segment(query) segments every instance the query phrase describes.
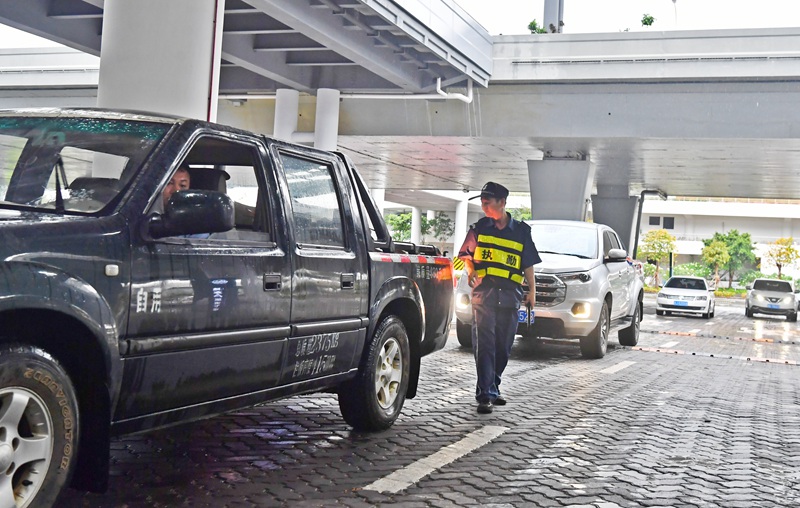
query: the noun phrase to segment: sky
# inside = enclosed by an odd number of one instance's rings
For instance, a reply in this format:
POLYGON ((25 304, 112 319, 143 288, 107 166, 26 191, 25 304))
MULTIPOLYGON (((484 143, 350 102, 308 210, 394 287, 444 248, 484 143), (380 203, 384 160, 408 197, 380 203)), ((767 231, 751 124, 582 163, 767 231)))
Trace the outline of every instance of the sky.
MULTIPOLYGON (((632 31, 656 31, 743 28, 800 27, 800 0, 573 0, 564 0, 564 33, 586 33, 632 31), (651 27, 643 27, 641 21, 645 13, 656 19, 651 27)), ((515 35, 528 33, 527 24, 534 19, 543 24, 544 0, 453 0, 463 8, 492 35, 515 35)), ((57 44, 0 24, 0 48, 51 47, 57 44)))

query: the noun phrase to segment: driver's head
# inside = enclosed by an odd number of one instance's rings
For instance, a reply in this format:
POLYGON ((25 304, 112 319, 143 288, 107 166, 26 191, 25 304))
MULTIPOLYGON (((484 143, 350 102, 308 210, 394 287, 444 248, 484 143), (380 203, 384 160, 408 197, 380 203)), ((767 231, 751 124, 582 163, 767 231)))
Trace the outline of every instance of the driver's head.
POLYGON ((182 190, 186 190, 190 188, 190 175, 187 167, 181 166, 176 171, 164 189, 162 194, 164 207, 166 205, 172 195, 177 191, 182 190))

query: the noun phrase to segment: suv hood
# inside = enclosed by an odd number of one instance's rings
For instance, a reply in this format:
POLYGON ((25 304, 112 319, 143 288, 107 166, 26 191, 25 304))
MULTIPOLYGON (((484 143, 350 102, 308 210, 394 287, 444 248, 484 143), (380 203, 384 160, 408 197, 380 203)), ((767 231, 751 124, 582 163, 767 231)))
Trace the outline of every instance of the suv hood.
POLYGON ((559 254, 541 253, 542 262, 534 266, 537 273, 546 273, 550 274, 571 272, 588 271, 601 264, 600 260, 596 259, 583 259, 573 256, 559 254))

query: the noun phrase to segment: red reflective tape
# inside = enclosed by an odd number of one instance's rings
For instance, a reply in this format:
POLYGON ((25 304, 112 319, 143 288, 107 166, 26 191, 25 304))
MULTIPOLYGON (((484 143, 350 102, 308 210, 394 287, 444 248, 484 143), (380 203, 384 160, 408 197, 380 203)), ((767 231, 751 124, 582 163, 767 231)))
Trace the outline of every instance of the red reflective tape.
POLYGON ((403 263, 411 263, 411 260, 409 256, 407 255, 400 255, 400 257, 399 261, 403 263))

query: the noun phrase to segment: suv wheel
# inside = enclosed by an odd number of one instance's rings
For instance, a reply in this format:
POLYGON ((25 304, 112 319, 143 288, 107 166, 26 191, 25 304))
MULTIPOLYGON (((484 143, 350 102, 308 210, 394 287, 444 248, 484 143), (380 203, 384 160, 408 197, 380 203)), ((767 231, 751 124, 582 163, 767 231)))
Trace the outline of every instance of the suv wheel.
POLYGON ((580 347, 581 353, 584 357, 595 359, 602 358, 605 354, 607 350, 607 345, 610 328, 610 322, 608 302, 604 301, 602 305, 598 322, 594 330, 588 336, 580 338, 580 347))
POLYGON ((396 316, 388 316, 378 326, 374 334, 365 358, 355 378, 340 385, 338 392, 339 406, 345 421, 357 430, 375 431, 388 429, 397 418, 405 401, 410 375, 410 348, 406 330, 401 320, 396 316))
POLYGON ((638 342, 640 331, 641 314, 640 311, 642 303, 640 298, 636 303, 632 320, 632 324, 628 327, 623 329, 618 332, 619 343, 624 346, 636 346, 638 342))
POLYGON ((796 311, 788 316, 788 321, 793 322, 797 322, 798 315, 796 311))
POLYGON ((746 307, 745 309, 745 313, 746 317, 753 317, 753 313, 749 307, 746 307))
POLYGON ((457 320, 456 329, 456 333, 458 341, 462 347, 472 348, 472 328, 471 324, 461 322, 460 320, 457 320))

